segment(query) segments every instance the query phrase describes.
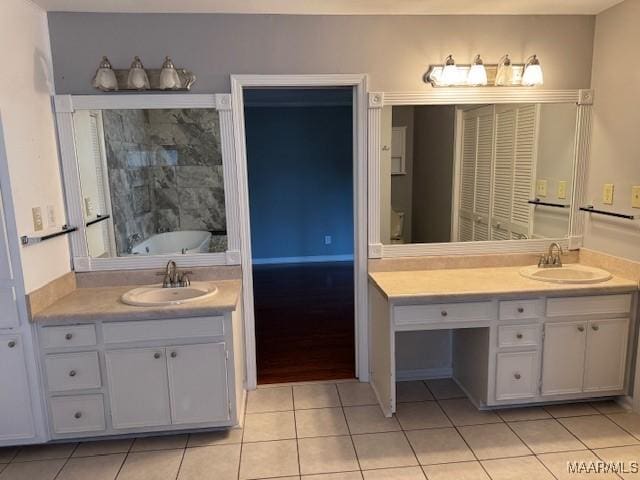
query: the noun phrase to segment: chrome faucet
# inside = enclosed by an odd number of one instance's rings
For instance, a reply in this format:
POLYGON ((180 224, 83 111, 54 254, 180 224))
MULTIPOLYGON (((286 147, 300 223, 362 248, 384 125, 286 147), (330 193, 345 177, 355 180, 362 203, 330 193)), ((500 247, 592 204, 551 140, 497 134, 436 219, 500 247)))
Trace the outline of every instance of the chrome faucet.
POLYGON ((132 253, 132 251, 136 244, 140 242, 142 238, 140 233, 136 232, 127 237, 127 253, 132 253))
POLYGON ((561 256, 564 253, 561 245, 557 242, 552 242, 549 247, 547 254, 543 254, 540 258, 538 264, 538 268, 558 268, 563 266, 561 256))
POLYGON ((185 287, 191 284, 189 276, 192 272, 188 271, 179 272, 176 262, 171 259, 167 264, 165 271, 159 274, 164 276, 162 287, 164 288, 168 288, 185 287))

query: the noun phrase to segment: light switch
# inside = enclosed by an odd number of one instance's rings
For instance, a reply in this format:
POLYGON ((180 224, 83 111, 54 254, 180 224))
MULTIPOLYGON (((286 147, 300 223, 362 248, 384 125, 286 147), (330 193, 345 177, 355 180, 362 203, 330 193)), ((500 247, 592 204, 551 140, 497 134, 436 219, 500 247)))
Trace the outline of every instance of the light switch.
POLYGON ((559 181, 558 183, 557 194, 557 198, 560 199, 566 199, 567 195, 567 181, 559 181))
POLYGON ((325 245, 330 245, 332 242, 332 236, 328 235, 327 234, 324 238, 324 241, 325 245))
POLYGON ((87 218, 91 218, 93 216, 93 212, 94 208, 93 207, 93 203, 91 197, 86 197, 84 198, 85 208, 85 214, 87 218))
POLYGON ((537 196, 546 197, 547 195, 547 180, 537 180, 536 185, 536 194, 537 196))
POLYGON ((32 210, 32 215, 33 221, 34 231, 39 231, 43 230, 43 221, 41 209, 40 207, 33 207, 32 210))
POLYGON ((48 227, 52 227, 55 226, 56 222, 55 207, 52 205, 47 205, 47 223, 48 227))
POLYGON ((603 184, 603 189, 602 202, 609 205, 613 204, 614 188, 614 184, 603 184))
POLYGON ((633 208, 640 208, 640 185, 636 185, 638 186, 632 186, 632 199, 631 203, 633 208))

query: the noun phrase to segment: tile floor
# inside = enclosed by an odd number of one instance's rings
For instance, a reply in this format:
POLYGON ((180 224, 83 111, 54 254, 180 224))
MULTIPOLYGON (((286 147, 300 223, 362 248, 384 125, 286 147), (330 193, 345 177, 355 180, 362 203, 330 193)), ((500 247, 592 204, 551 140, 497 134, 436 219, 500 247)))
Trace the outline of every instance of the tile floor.
POLYGON ((569 474, 566 461, 640 461, 640 416, 626 411, 613 402, 587 403, 481 412, 474 408, 451 380, 399 383, 397 416, 389 419, 382 416, 369 385, 354 382, 265 387, 249 394, 244 429, 132 439, 0 449, 0 480, 248 480, 274 478, 282 480, 512 480, 640 478, 640 474, 569 474))

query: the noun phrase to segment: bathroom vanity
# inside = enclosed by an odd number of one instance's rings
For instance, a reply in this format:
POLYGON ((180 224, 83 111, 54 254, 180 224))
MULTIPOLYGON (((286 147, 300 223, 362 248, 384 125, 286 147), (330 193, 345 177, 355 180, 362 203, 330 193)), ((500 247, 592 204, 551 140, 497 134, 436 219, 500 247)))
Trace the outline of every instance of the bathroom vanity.
POLYGON ((241 289, 239 280, 215 281, 218 290, 215 295, 197 302, 161 307, 137 307, 124 304, 119 298, 133 287, 80 288, 34 316, 40 353, 50 430, 53 439, 73 438, 233 426, 242 418, 245 392, 244 342, 242 316, 238 305, 241 289))
POLYGON ((451 330, 453 378, 479 408, 572 400, 627 394, 630 378, 630 365, 636 329, 635 317, 638 283, 614 276, 605 282, 586 284, 563 284, 540 282, 520 275, 521 267, 489 268, 379 272, 370 273, 370 368, 371 382, 383 410, 388 417, 396 410, 396 377, 395 354, 397 332, 451 330))

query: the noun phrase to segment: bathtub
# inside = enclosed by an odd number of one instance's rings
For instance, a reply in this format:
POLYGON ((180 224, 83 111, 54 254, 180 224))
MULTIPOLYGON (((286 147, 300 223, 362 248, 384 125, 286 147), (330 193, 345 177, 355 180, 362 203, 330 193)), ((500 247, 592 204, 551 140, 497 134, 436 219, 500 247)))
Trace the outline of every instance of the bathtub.
POLYGON ((176 231, 156 234, 139 243, 133 247, 131 253, 135 255, 152 255, 175 254, 182 254, 205 253, 209 252, 209 247, 212 235, 209 231, 176 231))

